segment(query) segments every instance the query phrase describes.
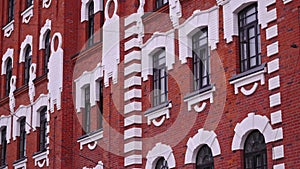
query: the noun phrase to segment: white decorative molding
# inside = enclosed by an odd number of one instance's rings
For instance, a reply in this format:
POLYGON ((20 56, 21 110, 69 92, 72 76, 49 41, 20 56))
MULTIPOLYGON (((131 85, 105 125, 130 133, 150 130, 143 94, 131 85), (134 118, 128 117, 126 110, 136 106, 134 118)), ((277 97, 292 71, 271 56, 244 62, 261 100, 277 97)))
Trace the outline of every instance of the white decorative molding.
POLYGON ((43 0, 43 8, 49 8, 51 5, 52 0, 43 0))
POLYGON ((62 35, 58 32, 53 35, 51 42, 51 53, 50 58, 48 64, 49 71, 48 74, 48 83, 47 87, 49 92, 50 105, 49 105, 51 113, 52 112, 54 112, 54 106, 56 103, 57 110, 61 110, 61 93, 63 89, 63 60, 64 52, 62 46, 62 35), (58 43, 57 50, 54 50, 54 41, 56 37, 58 41, 58 43))
POLYGON ((258 84, 256 82, 260 81, 260 84, 263 85, 265 84, 265 74, 266 70, 264 67, 263 70, 256 72, 250 74, 234 80, 230 81, 231 82, 229 83, 234 85, 234 90, 235 94, 237 94, 239 93, 239 89, 241 86, 241 91, 244 95, 248 96, 253 94, 256 90, 258 86, 258 84), (253 84, 253 86, 248 90, 243 87, 250 84, 253 84))
POLYGON ((10 87, 9 98, 9 102, 10 112, 13 113, 14 113, 15 103, 14 91, 16 90, 16 76, 12 76, 10 80, 10 87))
POLYGON ((90 98, 91 106, 92 106, 96 105, 96 101, 98 101, 97 95, 99 88, 99 83, 96 81, 100 78, 103 77, 103 70, 99 63, 96 68, 90 72, 84 71, 81 76, 74 80, 76 88, 76 108, 77 112, 80 112, 80 108, 84 108, 84 88, 86 85, 90 85, 90 98))
POLYGON ((118 65, 120 62, 120 20, 118 14, 117 16, 118 6, 118 1, 116 0, 108 0, 105 7, 105 21, 103 27, 103 44, 102 59, 102 63, 104 70, 104 84, 107 88, 109 85, 109 78, 113 77, 112 78, 113 84, 116 84, 118 79, 118 65), (109 7, 112 2, 114 2, 114 11, 112 16, 110 19, 108 12, 109 7))
POLYGON ((37 166, 40 168, 44 168, 42 167, 47 166, 48 168, 49 164, 49 160, 48 156, 49 154, 49 150, 46 151, 41 153, 35 154, 34 154, 32 158, 34 159, 34 163, 36 167, 37 166))
POLYGON ((267 56, 269 57, 274 55, 278 53, 279 51, 279 42, 277 42, 279 41, 275 42, 267 46, 267 56))
POLYGON ((217 44, 219 41, 219 8, 215 6, 205 11, 195 10, 192 15, 192 16, 187 19, 183 24, 179 26, 178 30, 179 42, 179 58, 181 61, 181 63, 186 63, 188 57, 192 57, 192 36, 203 28, 207 27, 208 29, 208 44, 211 48, 211 50, 213 50, 217 48, 217 44))
POLYGON ((173 108, 172 107, 172 103, 170 102, 165 105, 161 105, 158 109, 157 107, 152 108, 156 110, 149 110, 145 112, 145 116, 147 119, 147 124, 150 125, 151 125, 151 121, 152 122, 154 126, 158 127, 162 125, 163 124, 165 120, 170 118, 170 114, 169 109, 173 108), (161 118, 160 121, 155 120, 160 117, 161 118))
POLYGON ((240 150, 244 149, 244 144, 247 137, 250 132, 254 130, 259 130, 259 132, 263 134, 266 143, 275 142, 273 141, 281 140, 283 137, 282 129, 273 129, 270 123, 269 124, 269 120, 266 116, 256 115, 253 113, 249 113, 247 118, 245 118, 242 122, 237 124, 234 130, 235 132, 233 139, 232 146, 232 151, 236 150, 240 150))
POLYGON ((273 38, 278 36, 278 25, 275 25, 266 29, 266 40, 269 40, 273 38))
POLYGON ((22 117, 26 117, 26 121, 25 130, 28 135, 30 133, 31 125, 31 106, 29 105, 27 106, 21 105, 15 112, 13 115, 13 140, 16 140, 16 137, 19 136, 20 136, 20 126, 19 119, 22 117))
POLYGON ((223 5, 224 35, 224 40, 225 38, 227 43, 232 42, 233 39, 232 36, 238 35, 238 13, 243 9, 249 5, 255 3, 259 4, 258 5, 258 21, 262 28, 266 28, 268 23, 274 20, 274 16, 276 20, 276 8, 275 10, 275 14, 273 10, 269 11, 267 11, 267 7, 275 3, 277 1, 273 0, 266 1, 254 0, 227 0, 229 1, 224 1, 223 5))
POLYGON ((88 145, 88 147, 90 150, 94 150, 97 145, 97 141, 101 139, 102 137, 103 139, 103 130, 99 130, 101 131, 94 131, 96 132, 89 134, 91 135, 84 136, 84 137, 77 140, 78 143, 80 143, 80 150, 82 150, 84 145, 88 145))
POLYGON ((95 14, 100 11, 103 11, 103 0, 85 0, 81 0, 82 4, 81 2, 81 22, 89 20, 88 19, 88 11, 90 2, 94 1, 92 2, 94 2, 94 14, 95 14))
POLYGON ((44 49, 45 49, 45 42, 46 36, 49 30, 50 32, 51 30, 51 20, 49 19, 47 19, 44 25, 41 29, 40 31, 39 42, 39 50, 44 49))
POLYGON ((269 62, 268 62, 267 66, 268 70, 268 74, 270 74, 274 72, 279 70, 279 59, 278 58, 273 60, 269 62))
MULTIPOLYGON (((197 104, 195 103, 200 103, 203 102, 202 106, 198 107, 200 106, 196 105, 194 106, 194 110, 199 113, 203 111, 205 108, 207 104, 208 103, 202 101, 204 101, 208 99, 210 100, 210 103, 213 103, 213 92, 215 91, 215 87, 213 86, 212 88, 207 91, 201 92, 190 97, 184 98, 184 102, 187 102, 188 104, 188 111, 191 111, 192 109, 192 105, 197 104)), ((199 91, 194 91, 197 92, 199 91)))
POLYGON ((282 111, 280 110, 272 113, 271 114, 271 123, 272 125, 277 124, 282 122, 282 111))
POLYGON ((32 47, 33 39, 32 35, 27 35, 23 42, 21 44, 20 50, 19 63, 25 62, 25 51, 27 46, 29 45, 31 49, 30 54, 28 55, 32 55, 32 49, 33 49, 32 47))
POLYGON ((170 0, 169 3, 169 15, 173 25, 173 27, 177 27, 179 24, 179 18, 183 17, 182 16, 182 10, 180 2, 180 0, 170 0))
POLYGON ((268 87, 269 90, 273 90, 279 88, 280 86, 280 76, 279 75, 274 77, 269 79, 268 82, 269 86, 268 87))
POLYGON ((131 115, 133 116, 126 117, 124 120, 124 126, 129 126, 135 124, 142 124, 142 116, 140 115, 131 115))
POLYGON ((140 86, 141 84, 141 77, 137 76, 133 76, 129 78, 124 81, 124 89, 126 89, 136 85, 140 86))
POLYGON ((48 95, 44 94, 41 94, 32 104, 33 113, 32 114, 32 127, 34 132, 38 126, 39 128, 40 126, 40 111, 45 107, 47 107, 47 121, 49 121, 48 115, 49 117, 48 108, 49 108, 48 105, 49 104, 48 99, 48 95))
POLYGON ((293 1, 294 0, 282 0, 284 4, 286 4, 293 1))
POLYGON ((141 59, 141 51, 133 51, 125 55, 124 64, 125 62, 125 64, 130 62, 134 60, 136 60, 140 61, 141 59))
POLYGON ((270 103, 270 107, 274 107, 277 106, 281 104, 281 94, 279 93, 274 94, 269 96, 270 103))
POLYGON ((10 37, 12 32, 13 32, 14 28, 14 20, 12 20, 12 21, 7 24, 7 25, 2 28, 2 29, 4 32, 4 37, 8 37, 6 38, 10 37))
POLYGON ((125 140, 136 137, 142 137, 142 130, 143 129, 139 128, 133 127, 135 128, 131 128, 124 131, 124 140, 125 140))
POLYGON ((282 145, 274 147, 272 149, 272 159, 275 160, 279 159, 284 157, 284 146, 282 145))
POLYGON ((209 131, 205 130, 202 128, 203 129, 199 129, 197 134, 190 138, 189 139, 187 143, 187 149, 185 155, 185 164, 197 163, 196 162, 196 157, 200 148, 204 145, 207 145, 211 150, 214 157, 221 154, 221 152, 220 145, 218 141, 217 136, 214 131, 209 131))
POLYGON ((24 158, 24 159, 18 162, 13 164, 14 169, 26 169, 27 158, 24 158))
POLYGON ((140 102, 132 102, 130 103, 125 105, 124 108, 124 114, 127 114, 134 111, 141 111, 142 109, 142 103, 140 102))
POLYGON ((275 165, 274 164, 273 169, 285 169, 285 164, 283 163, 275 165))
POLYGON ((133 89, 131 90, 130 90, 124 93, 124 101, 125 101, 135 98, 142 98, 142 90, 140 89, 133 89))
POLYGON ((12 69, 13 67, 13 62, 14 64, 13 59, 14 49, 12 48, 8 48, 4 55, 3 54, 2 60, 2 64, 1 69, 2 67, 1 75, 5 75, 6 74, 7 64, 7 59, 10 58, 12 62, 12 69))
POLYGON ((163 144, 161 143, 157 143, 147 154, 146 159, 147 157, 146 167, 144 168, 149 169, 154 169, 157 161, 158 160, 162 157, 167 161, 169 169, 170 168, 175 168, 176 166, 176 162, 175 157, 174 157, 172 148, 168 145, 163 144))
POLYGON ((168 70, 174 69, 173 68, 173 64, 175 63, 175 54, 174 29, 170 31, 165 33, 161 33, 155 32, 152 36, 146 43, 141 46, 142 50, 142 75, 143 81, 147 81, 148 79, 148 75, 152 75, 153 73, 153 54, 158 50, 162 48, 165 48, 166 60, 166 66, 168 70))
POLYGON ((33 16, 33 7, 34 7, 32 4, 31 6, 26 9, 26 10, 21 13, 22 19, 22 23, 24 23, 28 24, 30 20, 33 16))
MULTIPOLYGON (((10 143, 11 135, 11 130, 12 132, 11 127, 11 123, 12 117, 11 115, 7 116, 1 115, 0 120, 0 128, 5 126, 6 128, 6 137, 7 143, 10 143)), ((2 140, 1 135, 0 136, 0 140, 2 140)), ((1 146, 1 142, 0 144, 1 146)))
POLYGON ((131 151, 141 151, 142 149, 142 141, 131 141, 131 142, 124 144, 124 153, 127 153, 131 151))
POLYGON ((103 169, 103 165, 102 161, 99 161, 97 165, 95 167, 91 168, 87 167, 83 167, 82 169, 103 169))
POLYGON ((141 72, 141 64, 135 63, 134 63, 130 65, 125 67, 124 70, 124 76, 125 76, 129 75, 133 73, 137 74, 141 72))
POLYGON ((124 161, 124 165, 125 167, 128 166, 136 164, 142 164, 142 155, 131 155, 126 157, 125 157, 124 161))
POLYGON ((28 93, 31 104, 33 103, 35 94, 35 88, 33 80, 34 81, 36 77, 36 64, 34 63, 32 63, 30 67, 29 74, 29 80, 28 84, 29 88, 28 93))

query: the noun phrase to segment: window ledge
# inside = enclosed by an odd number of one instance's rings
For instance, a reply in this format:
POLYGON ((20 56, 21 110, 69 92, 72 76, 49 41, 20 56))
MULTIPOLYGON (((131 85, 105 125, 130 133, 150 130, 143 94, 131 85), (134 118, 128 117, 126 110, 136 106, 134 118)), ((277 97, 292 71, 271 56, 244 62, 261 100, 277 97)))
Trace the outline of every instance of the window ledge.
POLYGON ((147 124, 150 125, 151 125, 151 121, 152 122, 154 126, 158 127, 162 125, 166 119, 169 119, 170 117, 169 109, 173 108, 172 107, 172 101, 168 101, 168 102, 162 104, 158 106, 148 109, 144 114, 147 119, 147 124), (156 117, 157 118, 159 117, 163 117, 159 120, 161 121, 156 121, 156 117))
POLYGON ((184 102, 187 102, 188 104, 188 111, 191 111, 192 109, 192 105, 202 102, 203 102, 199 108, 199 105, 195 105, 194 108, 195 111, 199 113, 203 111, 208 103, 202 101, 209 99, 211 104, 212 102, 213 104, 213 93, 215 90, 215 86, 211 85, 206 87, 188 94, 184 97, 184 102))
POLYGON ((4 31, 4 36, 6 37, 10 37, 12 32, 13 32, 14 28, 14 20, 13 20, 10 22, 1 29, 4 31))
POLYGON ((249 70, 245 72, 235 75, 231 78, 229 80, 230 84, 233 84, 234 86, 234 90, 235 94, 237 94, 239 93, 239 89, 241 86, 241 93, 242 93, 247 96, 252 95, 256 90, 258 86, 258 85, 259 80, 262 86, 263 85, 265 84, 265 75, 264 75, 266 71, 265 65, 266 65, 265 63, 255 68, 249 70), (243 87, 245 86, 253 83, 253 86, 248 90, 243 87))
POLYGON ((8 165, 6 164, 1 166, 0 165, 0 169, 8 169, 8 165))
POLYGON ((31 5, 31 6, 26 9, 26 10, 21 13, 22 19, 22 23, 24 23, 28 24, 30 20, 33 15, 33 5, 31 5))
POLYGON ((17 160, 13 163, 14 169, 25 168, 26 168, 27 158, 28 157, 23 157, 25 158, 22 158, 18 160, 17 160))
POLYGON ((77 142, 80 143, 80 150, 82 150, 84 145, 88 145, 89 150, 94 150, 96 148, 97 144, 97 140, 101 139, 102 137, 103 139, 103 129, 98 129, 100 130, 97 130, 82 136, 78 138, 77 142))
POLYGON ((42 151, 34 153, 32 158, 33 158, 35 162, 35 166, 39 166, 41 168, 45 166, 46 163, 46 166, 49 166, 49 157, 48 159, 49 150, 45 150, 47 151, 42 151))

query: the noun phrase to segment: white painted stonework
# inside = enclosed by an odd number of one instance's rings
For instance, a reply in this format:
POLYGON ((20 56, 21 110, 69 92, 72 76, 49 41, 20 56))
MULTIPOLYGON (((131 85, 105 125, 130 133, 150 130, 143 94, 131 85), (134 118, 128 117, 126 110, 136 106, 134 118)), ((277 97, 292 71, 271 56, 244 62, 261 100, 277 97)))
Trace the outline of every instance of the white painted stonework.
POLYGON ((273 90, 279 88, 280 86, 280 76, 278 76, 280 75, 276 76, 272 78, 270 78, 268 82, 269 86, 269 90, 273 90))
POLYGON ((4 32, 4 37, 8 37, 6 38, 10 37, 12 32, 13 32, 14 28, 14 20, 12 20, 12 21, 2 28, 2 29, 4 32))
POLYGON ((213 7, 209 9, 204 11, 196 10, 194 11, 192 16, 187 19, 183 24, 178 27, 179 39, 179 58, 183 64, 187 62, 187 58, 191 58, 192 56, 192 36, 203 28, 207 27, 208 29, 208 44, 212 51, 213 50, 217 48, 217 44, 219 41, 219 8, 217 7, 213 7))
POLYGON ((97 165, 96 166, 92 168, 84 167, 81 169, 103 169, 103 165, 102 161, 99 161, 97 165))
POLYGON ((142 164, 142 155, 131 155, 126 157, 125 157, 124 161, 124 165, 125 167, 128 166, 135 164, 142 164))
POLYGON ((94 2, 94 14, 95 14, 100 11, 103 11, 103 0, 85 0, 81 0, 82 4, 81 5, 81 22, 89 20, 88 19, 88 11, 89 7, 88 9, 90 2, 94 1, 92 2, 94 2))
POLYGON ((21 105, 16 111, 13 115, 13 140, 15 141, 17 136, 20 136, 20 126, 19 119, 22 117, 26 117, 26 121, 25 130, 27 134, 29 134, 31 129, 31 106, 29 105, 27 106, 21 105))
POLYGON ((3 54, 2 60, 2 64, 1 69, 2 67, 1 75, 5 75, 6 73, 7 63, 7 59, 10 58, 12 62, 12 69, 13 67, 13 59, 14 49, 12 48, 8 48, 4 55, 3 54))
POLYGON ((43 8, 49 8, 51 5, 52 0, 43 0, 43 8))
POLYGON ((84 145, 87 145, 89 150, 94 150, 96 147, 98 143, 98 140, 102 138, 103 138, 103 130, 99 131, 98 131, 87 137, 85 137, 77 141, 79 144, 80 142, 80 150, 82 150, 84 145))
POLYGON ((124 64, 125 62, 125 64, 130 62, 131 61, 136 60, 140 61, 138 60, 141 60, 141 51, 133 51, 125 55, 124 64))
POLYGON ((140 102, 132 102, 124 106, 124 114, 126 114, 130 113, 134 111, 141 111, 142 109, 142 103, 140 102))
POLYGON ((26 157, 24 160, 17 162, 19 163, 14 163, 13 165, 14 169, 26 169, 27 159, 26 157))
POLYGON ((103 27, 103 43, 102 64, 104 71, 104 84, 107 88, 109 85, 109 78, 112 78, 113 84, 116 84, 118 79, 118 65, 120 61, 120 20, 118 14, 117 16, 118 6, 118 1, 116 0, 108 0, 105 7, 105 21, 103 27), (110 19, 108 12, 109 7, 112 2, 114 3, 114 11, 112 16, 110 19))
POLYGON ((41 29, 40 31, 39 42, 39 50, 44 49, 45 49, 45 42, 46 36, 49 30, 50 32, 51 30, 51 20, 47 19, 44 25, 41 29))
POLYGON ((276 54, 278 54, 279 50, 279 45, 278 41, 276 42, 275 42, 267 46, 267 55, 268 57, 272 56, 276 54))
POLYGON ((155 32, 152 36, 146 43, 141 46, 142 52, 142 75, 143 81, 147 81, 148 79, 148 75, 152 75, 153 73, 153 55, 158 50, 162 48, 165 48, 166 60, 166 66, 168 70, 169 70, 173 69, 173 65, 175 62, 175 54, 174 29, 170 31, 165 33, 161 33, 155 32))
POLYGON ((135 63, 132 64, 124 68, 124 76, 125 76, 129 75, 133 73, 137 74, 141 72, 141 64, 135 63))
POLYGON ((161 143, 157 143, 153 149, 148 152, 146 157, 147 159, 146 165, 145 169, 154 169, 156 164, 157 160, 162 157, 167 161, 169 168, 175 168, 176 166, 176 161, 174 157, 172 148, 168 145, 163 144, 161 143))
POLYGON ((125 101, 135 98, 141 98, 142 96, 142 90, 140 89, 132 89, 132 90, 125 92, 124 97, 124 101, 125 101))
POLYGON ((150 112, 146 114, 145 115, 146 119, 147 117, 147 124, 150 125, 151 125, 152 122, 154 126, 158 127, 162 125, 165 121, 166 120, 170 118, 170 109, 172 108, 172 104, 169 102, 167 106, 161 108, 152 112, 150 112), (157 118, 160 118, 159 122, 158 120, 157 122, 157 118))
POLYGON ((129 78, 124 81, 124 89, 126 89, 136 85, 141 85, 141 77, 137 76, 133 76, 129 78))
POLYGON ((281 103, 281 94, 279 93, 275 94, 274 94, 270 96, 269 97, 270 103, 270 107, 274 107, 280 105, 281 103))
POLYGON ((273 166, 273 169, 285 169, 285 164, 283 162, 282 164, 278 164, 273 166))
POLYGON ((22 23, 24 23, 28 24, 30 21, 30 20, 33 16, 33 7, 34 7, 32 4, 31 6, 26 9, 26 10, 21 13, 22 19, 22 23))
POLYGON ((29 87, 28 94, 31 104, 33 103, 35 94, 35 88, 33 80, 34 81, 36 77, 36 64, 34 63, 32 63, 30 67, 29 74, 29 80, 28 85, 29 87))
POLYGON ((169 14, 171 21, 173 25, 173 27, 177 27, 179 24, 179 18, 183 17, 182 16, 182 10, 180 2, 180 0, 169 0, 169 14))
MULTIPOLYGON (((7 116, 2 115, 0 118, 0 128, 2 127, 6 127, 6 137, 7 143, 10 143, 11 135, 11 130, 12 132, 11 127, 11 123, 12 117, 11 115, 7 116)), ((2 140, 1 135, 0 136, 0 140, 2 140)), ((0 144, 1 146, 1 142, 0 144)))
POLYGON ((13 113, 14 113, 15 103, 14 91, 16 90, 16 76, 12 76, 10 80, 10 87, 9 98, 9 102, 10 112, 13 113))
POLYGON ((282 111, 280 110, 272 113, 271 114, 271 123, 272 125, 277 124, 282 122, 282 111))
POLYGON ((45 107, 47 107, 47 121, 51 120, 49 119, 48 106, 49 102, 48 101, 48 95, 44 94, 41 94, 34 102, 32 105, 33 112, 32 115, 32 127, 34 132, 38 126, 39 128, 40 126, 40 111, 45 107))
POLYGON ((25 39, 21 44, 20 50, 19 63, 25 62, 25 51, 27 46, 29 45, 31 49, 30 54, 28 55, 32 55, 32 49, 33 49, 32 47, 33 39, 32 35, 27 35, 25 39))
POLYGON ((102 67, 98 64, 96 68, 90 72, 84 71, 81 76, 74 80, 76 87, 76 108, 77 112, 80 112, 80 108, 84 108, 84 94, 85 86, 90 85, 90 98, 91 106, 92 106, 96 105, 96 101, 100 100, 99 99, 97 96, 97 93, 99 93, 99 82, 97 82, 98 79, 102 77, 103 77, 103 71, 102 67))
POLYGON ((275 25, 266 29, 266 40, 269 40, 273 38, 278 36, 278 25, 275 25))
POLYGON ((49 154, 49 150, 46 151, 42 153, 36 154, 38 155, 33 155, 32 159, 33 158, 35 162, 34 161, 35 166, 39 166, 37 167, 42 168, 45 166, 47 166, 48 168, 49 164, 49 160, 48 156, 49 154))
POLYGON ((253 130, 259 130, 263 135, 266 143, 275 142, 273 141, 281 140, 283 137, 282 129, 273 129, 270 123, 269 124, 269 120, 266 116, 256 115, 253 113, 249 113, 247 118, 245 118, 242 122, 237 124, 234 130, 235 132, 232 144, 232 151, 236 150, 240 150, 244 149, 244 143, 249 133, 253 130))
POLYGON ((49 71, 47 76, 48 80, 49 81, 47 86, 48 88, 50 103, 49 107, 51 112, 54 112, 54 106, 56 103, 57 110, 61 110, 61 93, 63 89, 63 60, 64 52, 62 46, 62 38, 61 34, 57 32, 53 36, 52 40, 51 41, 51 53, 50 58, 48 64, 49 71), (58 43, 57 50, 54 50, 54 41, 56 37, 58 41, 58 43))
POLYGON ((141 151, 142 149, 142 142, 140 141, 131 141, 131 142, 124 144, 124 153, 127 153, 131 151, 141 151))
POLYGON ((272 159, 275 160, 279 159, 284 157, 284 147, 282 144, 281 146, 277 146, 272 148, 272 159))
POLYGON ((142 137, 142 130, 141 128, 137 128, 133 127, 135 128, 131 128, 124 131, 124 140, 125 140, 136 137, 142 137))
POLYGON ((142 124, 142 116, 140 115, 131 115, 133 116, 126 117, 124 120, 124 126, 129 126, 135 124, 142 124))
POLYGON ((284 4, 286 4, 293 1, 294 0, 282 0, 284 4))
POLYGON ((270 74, 274 72, 279 70, 279 59, 278 58, 276 59, 272 60, 274 61, 268 62, 267 66, 268 70, 268 74, 270 74))

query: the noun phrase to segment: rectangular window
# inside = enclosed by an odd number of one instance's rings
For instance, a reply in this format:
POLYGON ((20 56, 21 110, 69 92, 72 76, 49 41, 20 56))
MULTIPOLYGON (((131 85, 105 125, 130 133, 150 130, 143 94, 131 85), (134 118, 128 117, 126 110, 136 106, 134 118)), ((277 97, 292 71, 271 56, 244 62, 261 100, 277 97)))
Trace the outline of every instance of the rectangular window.
POLYGON ((26 124, 26 118, 24 117, 19 121, 20 127, 20 133, 19 148, 19 159, 25 158, 26 154, 26 132, 25 128, 26 124))
POLYGON ((40 146, 39 147, 39 151, 45 151, 46 149, 46 134, 47 120, 46 115, 47 109, 47 107, 44 107, 40 112, 40 127, 39 138, 39 142, 40 146))
POLYGON ((156 9, 160 8, 169 2, 168 0, 156 0, 156 9))
POLYGON ((14 18, 14 0, 8 0, 8 22, 11 22, 14 18))
POLYGON ((153 91, 154 89, 153 96, 153 106, 157 106, 167 101, 167 95, 168 91, 167 86, 167 80, 166 63, 165 50, 159 50, 153 57, 153 91))
POLYGON ((94 4, 92 0, 89 5, 88 18, 88 45, 89 47, 93 45, 94 43, 94 4))
POLYGON ((258 66, 261 64, 261 49, 260 32, 260 28, 258 24, 258 17, 257 4, 253 4, 253 5, 247 7, 238 14, 239 20, 239 33, 240 55, 240 60, 241 72, 243 72, 258 66))
POLYGON ((99 116, 98 125, 98 129, 102 129, 103 127, 103 89, 104 85, 103 84, 103 80, 100 80, 99 85, 99 107, 98 105, 99 109, 99 116))
POLYGON ((208 46, 208 33, 207 28, 204 28, 199 31, 192 37, 193 59, 193 68, 194 82, 193 87, 194 85, 194 90, 198 90, 207 86, 210 84, 210 77, 209 79, 210 71, 209 49, 208 46))
POLYGON ((85 95, 84 93, 85 98, 84 103, 85 103, 84 116, 84 129, 86 133, 89 133, 90 131, 90 108, 91 110, 90 105, 90 86, 88 85, 89 86, 85 87, 84 91, 85 95))
POLYGON ((6 159, 7 143, 6 136, 7 128, 5 127, 3 127, 1 131, 1 166, 5 166, 6 164, 6 159))

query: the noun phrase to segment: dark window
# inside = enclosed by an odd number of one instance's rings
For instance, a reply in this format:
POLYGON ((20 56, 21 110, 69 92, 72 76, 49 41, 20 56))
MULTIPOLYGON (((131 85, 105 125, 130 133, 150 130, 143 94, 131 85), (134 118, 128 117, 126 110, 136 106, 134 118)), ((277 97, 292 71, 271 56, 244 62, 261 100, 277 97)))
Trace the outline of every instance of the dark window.
POLYGON ((156 164, 156 165, 155 169, 169 169, 167 161, 163 158, 160 158, 156 164))
POLYGON ((6 136, 7 128, 5 127, 3 127, 1 131, 1 159, 0 163, 1 161, 1 166, 7 165, 6 164, 6 159, 7 143, 6 136))
POLYGON ((156 0, 156 9, 157 9, 163 6, 169 2, 168 0, 156 0))
POLYGON ((211 150, 207 145, 205 145, 201 147, 197 155, 196 160, 196 169, 214 169, 214 162, 211 150))
POLYGON ((84 99, 85 106, 84 113, 84 129, 86 133, 90 132, 90 86, 86 86, 84 90, 85 94, 84 93, 85 99, 84 97, 85 101, 84 99))
POLYGON ((94 4, 92 0, 89 5, 88 18, 88 45, 89 47, 93 45, 94 41, 94 4))
POLYGON ((194 84, 194 90, 198 90, 209 85, 210 81, 209 77, 210 71, 209 51, 208 44, 208 33, 207 28, 205 28, 200 31, 199 31, 192 37, 193 57, 193 64, 194 84))
POLYGON ((31 51, 31 47, 29 46, 27 46, 25 52, 25 63, 24 67, 25 65, 24 70, 24 84, 27 85, 29 81, 30 65, 31 67, 32 60, 31 51))
POLYGON ((241 11, 238 15, 239 21, 239 40, 240 48, 241 72, 243 72, 260 65, 261 63, 261 51, 260 32, 260 28, 258 24, 257 4, 254 4, 250 6, 241 11))
POLYGON ((45 46, 44 61, 44 73, 47 73, 48 71, 48 64, 50 57, 50 31, 48 31, 45 38, 45 46))
POLYGON ((8 58, 6 64, 6 96, 8 96, 10 92, 10 82, 12 75, 12 59, 10 58, 8 58))
POLYGON ((166 63, 165 51, 161 49, 161 50, 156 53, 153 57, 153 91, 154 89, 153 98, 153 106, 157 106, 167 101, 167 92, 168 94, 167 85, 167 80, 166 63))
POLYGON ((244 153, 244 161, 245 169, 267 169, 267 157, 266 146, 265 142, 264 137, 258 130, 256 130, 251 133, 250 133, 245 142, 244 153))
POLYGON ((8 22, 12 21, 14 18, 14 0, 8 0, 8 22))
POLYGON ((47 119, 46 117, 47 107, 44 107, 40 112, 40 130, 39 134, 40 136, 39 141, 40 145, 39 147, 39 151, 45 151, 46 149, 46 135, 47 119))
POLYGON ((27 8, 33 5, 33 0, 26 0, 26 8, 27 8))
POLYGON ((99 114, 98 129, 104 128, 103 127, 103 89, 104 85, 103 84, 103 80, 100 80, 99 85, 99 114))
POLYGON ((25 158, 26 152, 26 133, 25 129, 26 123, 26 118, 24 117, 19 121, 20 127, 20 133, 19 148, 19 159, 25 158))

